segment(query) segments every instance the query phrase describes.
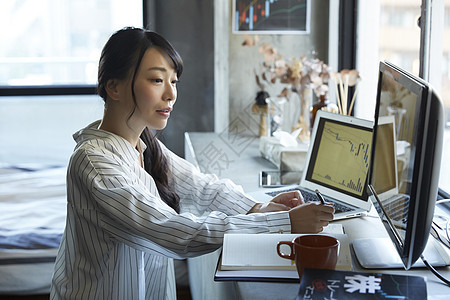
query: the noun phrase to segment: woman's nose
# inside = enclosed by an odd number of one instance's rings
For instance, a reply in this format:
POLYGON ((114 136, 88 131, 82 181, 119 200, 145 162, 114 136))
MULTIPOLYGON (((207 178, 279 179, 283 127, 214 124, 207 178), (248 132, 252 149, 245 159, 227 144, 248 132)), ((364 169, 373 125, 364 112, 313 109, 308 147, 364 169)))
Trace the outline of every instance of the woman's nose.
POLYGON ((177 96, 177 89, 174 85, 170 83, 171 84, 167 84, 165 91, 164 99, 168 101, 175 101, 177 96))

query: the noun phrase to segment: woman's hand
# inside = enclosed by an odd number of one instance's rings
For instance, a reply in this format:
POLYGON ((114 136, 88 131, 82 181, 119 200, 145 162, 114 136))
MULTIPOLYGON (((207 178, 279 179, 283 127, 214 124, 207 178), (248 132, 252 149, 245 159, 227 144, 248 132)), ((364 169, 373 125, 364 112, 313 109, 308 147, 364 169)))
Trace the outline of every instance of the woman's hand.
POLYGON ((269 202, 265 203, 256 203, 248 213, 263 213, 281 211, 287 211, 299 205, 304 203, 303 198, 300 192, 297 190, 295 191, 280 193, 269 202))
POLYGON ((276 203, 282 204, 290 208, 293 208, 298 206, 299 205, 304 203, 303 197, 300 192, 299 190, 294 190, 296 191, 284 192, 279 194, 271 200, 271 202, 276 203))
POLYGON ((332 204, 323 204, 313 201, 315 202, 309 202, 296 207, 290 210, 289 214, 291 222, 291 233, 317 233, 322 231, 323 227, 327 226, 329 222, 333 220, 334 208, 332 204))

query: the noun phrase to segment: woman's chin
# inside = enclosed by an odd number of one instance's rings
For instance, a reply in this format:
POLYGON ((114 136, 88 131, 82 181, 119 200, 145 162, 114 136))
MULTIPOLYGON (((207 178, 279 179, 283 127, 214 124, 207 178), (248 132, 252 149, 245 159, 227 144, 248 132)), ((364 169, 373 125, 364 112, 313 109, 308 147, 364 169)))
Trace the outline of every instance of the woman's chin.
POLYGON ((167 127, 167 122, 162 122, 164 123, 154 124, 153 124, 149 126, 148 125, 149 129, 156 130, 161 130, 165 129, 166 125, 167 127))

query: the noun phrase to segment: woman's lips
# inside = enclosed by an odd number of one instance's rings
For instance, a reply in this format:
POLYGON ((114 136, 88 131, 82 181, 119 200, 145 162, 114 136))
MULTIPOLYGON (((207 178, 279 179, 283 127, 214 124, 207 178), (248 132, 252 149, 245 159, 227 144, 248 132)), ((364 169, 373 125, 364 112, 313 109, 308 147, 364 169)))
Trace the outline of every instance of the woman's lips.
POLYGON ((160 109, 156 111, 159 114, 165 117, 169 117, 170 115, 171 110, 172 112, 172 108, 169 107, 169 108, 160 109))

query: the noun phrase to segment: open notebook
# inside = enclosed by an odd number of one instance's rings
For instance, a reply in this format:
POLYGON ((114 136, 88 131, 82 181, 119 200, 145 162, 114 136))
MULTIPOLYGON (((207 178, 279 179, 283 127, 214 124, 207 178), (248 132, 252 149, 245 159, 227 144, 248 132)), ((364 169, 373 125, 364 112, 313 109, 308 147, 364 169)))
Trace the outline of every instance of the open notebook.
MULTIPOLYGON (((277 255, 276 246, 279 241, 290 241, 302 234, 225 234, 222 252, 219 260, 214 278, 215 281, 260 281, 289 282, 298 283, 299 279, 295 264, 290 260, 282 258, 277 255)), ((334 223, 327 226, 321 234, 330 235, 335 237, 340 241, 339 252, 339 258, 336 267, 337 270, 352 270, 353 267, 351 257, 349 238, 344 232, 342 225, 334 223)), ((280 249, 284 252, 290 253, 287 247, 280 249)))
POLYGON ((305 201, 319 201, 314 191, 318 189, 326 200, 335 204, 335 220, 351 217, 359 216, 370 210, 371 204, 368 198, 366 187, 367 183, 367 177, 370 159, 373 122, 348 116, 321 111, 318 111, 311 136, 311 142, 309 147, 301 180, 299 184, 277 188, 260 190, 249 194, 258 201, 266 202, 282 191, 297 189, 301 191, 305 201))

